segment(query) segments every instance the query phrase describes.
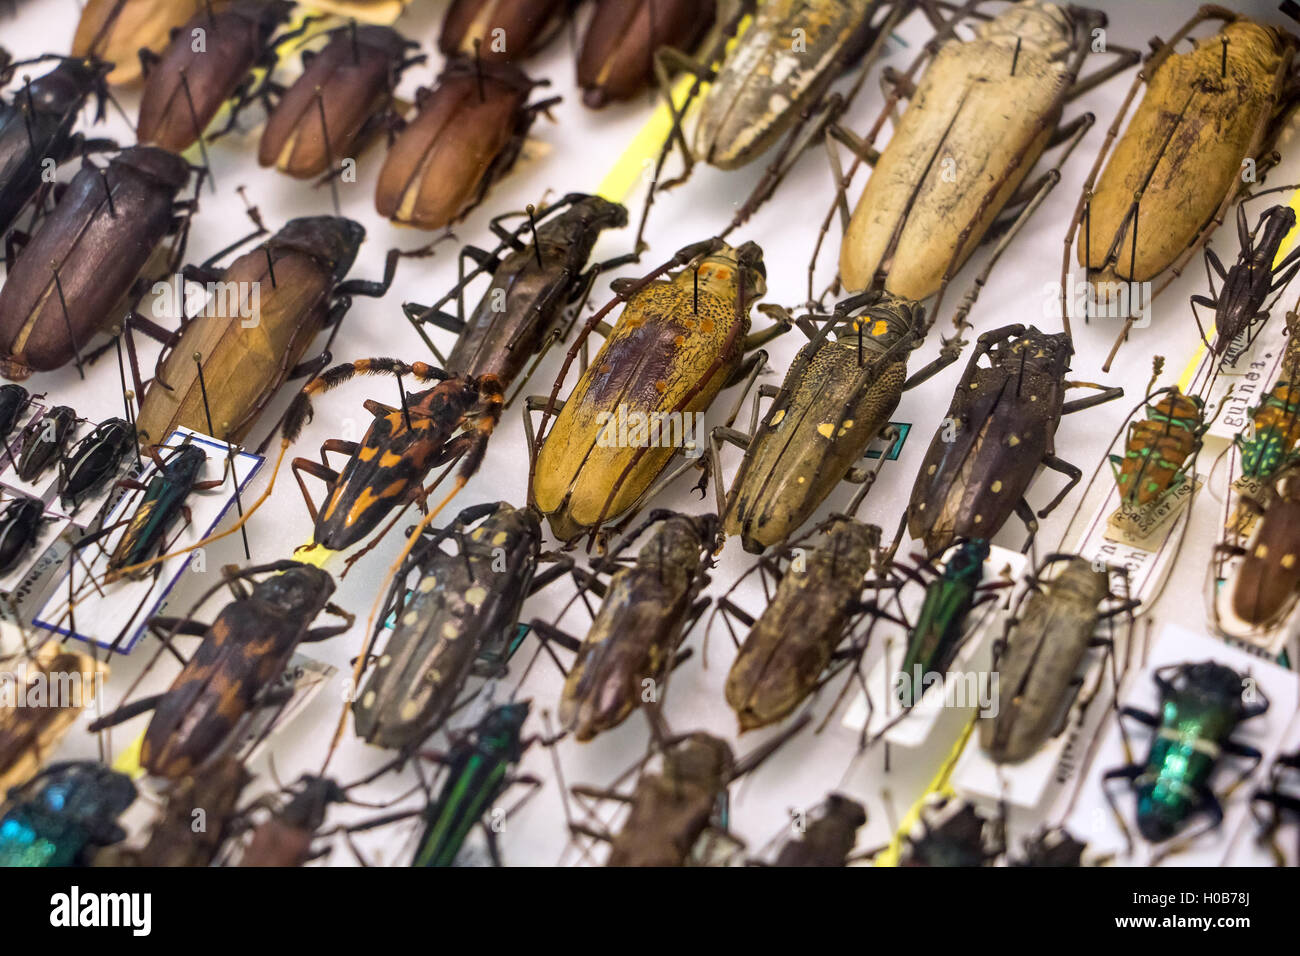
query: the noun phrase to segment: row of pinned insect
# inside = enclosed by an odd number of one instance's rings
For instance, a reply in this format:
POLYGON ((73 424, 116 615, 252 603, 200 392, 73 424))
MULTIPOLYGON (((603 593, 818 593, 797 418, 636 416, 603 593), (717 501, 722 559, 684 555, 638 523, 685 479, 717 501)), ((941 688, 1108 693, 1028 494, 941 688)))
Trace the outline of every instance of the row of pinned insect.
MULTIPOLYGON (((652 533, 628 564, 617 548, 590 572, 541 551, 541 527, 535 514, 500 503, 468 508, 452 525, 425 534, 383 604, 392 632, 381 622, 361 660, 373 672, 349 705, 359 737, 398 754, 386 772, 412 760, 437 760, 449 773, 420 810, 391 813, 326 832, 356 834, 404 819, 424 818, 415 864, 450 865, 479 822, 495 858, 501 796, 512 782, 537 787, 541 781, 512 772, 533 739, 522 735, 529 702, 492 703, 466 687, 473 674, 501 679, 527 631, 518 625, 525 597, 570 572, 603 602, 582 642, 547 621, 532 621, 543 643, 575 651, 557 710, 563 733, 587 741, 642 708, 650 719, 663 768, 643 771, 631 795, 601 787, 573 787, 580 806, 605 797, 633 806, 618 832, 584 818, 569 820, 574 838, 609 840, 611 864, 678 864, 706 858, 700 840, 730 835, 717 801, 736 777, 757 765, 810 722, 806 711, 739 763, 726 742, 704 733, 674 736, 663 730, 657 709, 689 631, 709 604, 702 598, 717 519, 667 513, 651 516, 652 533), (450 734, 447 753, 426 749, 426 740, 475 700, 486 714, 450 734), (662 685, 648 699, 646 681, 662 685)), ((183 634, 202 638, 167 692, 128 701, 90 726, 97 732, 154 711, 140 744, 140 766, 167 782, 168 807, 140 861, 211 863, 229 830, 223 825, 198 841, 167 836, 168 819, 188 819, 193 806, 233 808, 248 777, 230 751, 256 711, 284 706, 288 690, 277 680, 298 645, 345 633, 353 617, 328 602, 335 586, 327 572, 298 562, 285 561, 223 573, 234 597, 209 625, 190 617, 153 620, 160 656, 183 634), (211 786, 229 795, 222 803, 194 788, 211 786), (339 617, 338 625, 315 626, 321 612, 339 617)), ((912 582, 925 589, 921 612, 908 626, 907 660, 928 673, 944 672, 970 635, 970 613, 1008 581, 981 581, 988 545, 977 540, 960 545, 940 572, 899 568, 898 581, 884 581, 880 530, 842 515, 830 521, 810 554, 771 556, 761 572, 779 576, 770 603, 755 619, 724 596, 716 613, 750 627, 728 675, 726 694, 743 731, 781 722, 841 671, 859 666, 871 632, 858 624, 892 616, 879 595, 912 582)), ((1132 602, 1111 593, 1112 571, 1075 556, 1051 556, 1014 609, 994 656, 1006 693, 999 712, 980 718, 979 742, 998 764, 1019 764, 1064 728, 1084 683, 1079 669, 1103 622, 1132 612, 1132 602), (1065 568, 1049 578, 1045 569, 1059 561, 1065 568)), ((1250 761, 1242 779, 1264 758, 1257 748, 1234 739, 1239 725, 1268 711, 1267 698, 1246 698, 1243 674, 1213 661, 1168 666, 1154 673, 1161 703, 1158 717, 1127 707, 1121 713, 1152 728, 1147 759, 1105 773, 1105 781, 1129 781, 1137 797, 1136 829, 1152 843, 1172 840, 1203 814, 1214 828, 1224 816, 1212 782, 1229 756, 1250 761)), ((58 765, 36 774, 56 710, 15 708, 5 712, 3 771, 24 760, 31 782, 13 791, 6 809, 5 859, 13 863, 72 861, 82 850, 122 838, 111 821, 135 796, 128 778, 80 765, 58 765)), ((297 795, 243 851, 245 862, 260 860, 258 846, 279 863, 305 863, 328 806, 379 774, 344 788, 323 777, 303 781, 297 795)), ((814 813, 802 840, 775 857, 779 865, 847 863, 860 820, 853 801, 832 796, 824 822, 814 813)), ((948 831, 923 815, 924 828, 902 860, 918 865, 974 865, 998 858, 991 845, 932 846, 924 837, 948 831)), ((1298 806, 1284 779, 1296 758, 1282 757, 1271 787, 1255 795, 1266 837, 1298 806)), ((86 665, 57 656, 44 662, 45 674, 86 665)))
MULTIPOLYGON (((929 3, 919 5, 935 24, 936 38, 903 75, 893 76, 888 107, 865 140, 838 126, 844 97, 827 93, 832 81, 870 45, 876 54, 887 29, 910 10, 910 4, 850 4, 824 30, 825 11, 766 4, 741 38, 753 51, 734 53, 712 68, 749 9, 742 5, 702 64, 660 51, 660 61, 702 79, 712 79, 688 156, 696 154, 725 169, 751 160, 790 133, 755 193, 723 235, 744 222, 770 194, 801 152, 821 135, 851 144, 855 155, 825 226, 839 208, 846 227, 838 280, 851 290, 880 289, 938 305, 959 268, 984 240, 998 238, 994 253, 952 319, 959 328, 1002 250, 1059 179, 1059 164, 1027 185, 1023 182, 1050 140, 1077 145, 1092 117, 1057 126, 1064 104, 1130 65, 1137 55, 1112 46, 1116 61, 1082 80, 1078 74, 1105 19, 1099 14, 1025 0, 990 18, 970 2, 947 20, 929 3), (964 95, 944 111, 935 104, 969 89, 1036 104, 1007 129, 989 130, 984 109, 964 95), (941 152, 979 159, 993 185, 928 160, 941 152), (849 221, 847 191, 854 170, 864 162, 877 167, 849 221), (883 153, 870 145, 904 96, 913 101, 883 153), (734 108, 752 92, 754 102, 788 104, 782 111, 734 108), (772 37, 809 36, 813 48, 787 49, 772 37), (979 24, 976 39, 963 39, 956 30, 970 21, 979 24), (891 8, 884 27, 877 20, 882 7, 891 8)), ((1242 189, 1238 173, 1247 163, 1252 181, 1277 159, 1269 150, 1288 107, 1295 41, 1286 34, 1214 7, 1184 26, 1175 42, 1203 19, 1224 19, 1222 31, 1185 55, 1163 43, 1146 69, 1153 84, 1096 186, 1101 156, 1074 217, 1085 226, 1080 252, 1087 287, 1111 278, 1130 283, 1179 272, 1242 189), (1168 132, 1146 114, 1161 114, 1166 85, 1182 88, 1206 70, 1217 71, 1214 96, 1194 96, 1175 126, 1196 137, 1227 111, 1236 132, 1210 150, 1171 154, 1168 132), (1139 250, 1137 226, 1150 219, 1160 248, 1139 250), (1187 212, 1184 194, 1213 205, 1187 212), (1134 204, 1132 183, 1150 183, 1134 204)), ((94 91, 104 105, 103 64, 74 58, 15 94, 7 112, 15 174, 5 182, 7 226, 35 199, 38 212, 50 190, 63 193, 53 224, 40 232, 22 279, 1 305, 12 372, 52 368, 76 358, 82 342, 108 326, 100 301, 82 302, 80 248, 60 249, 57 240, 85 221, 151 251, 176 221, 163 213, 189 178, 179 164, 139 146, 125 151, 104 170, 86 170, 63 190, 40 175, 47 161, 57 164, 102 143, 72 133, 76 113, 94 91), (117 218, 114 191, 132 184, 148 193, 141 209, 117 218)), ((253 66, 275 53, 269 37, 289 16, 288 5, 234 5, 197 12, 215 50, 227 33, 234 49, 219 57, 195 50, 182 29, 152 74, 141 109, 140 142, 181 150, 205 131, 223 102, 279 98, 262 137, 261 160, 302 177, 331 176, 369 124, 385 123, 396 77, 411 61, 408 43, 385 28, 340 27, 284 94, 267 76, 254 86, 246 79, 253 66)), ((477 62, 452 61, 437 91, 420 96, 420 113, 395 142, 377 184, 382 214, 435 229, 463 216, 511 164, 536 109, 523 106, 532 82, 477 62), (468 154, 492 159, 465 165, 468 154)), ((132 259, 97 296, 115 302, 129 290, 143 264, 132 259)), ((679 110, 657 167, 661 172, 671 144, 685 141, 679 110)), ((7 262, 28 242, 26 229, 8 236, 7 262)), ((657 173, 646 206, 669 184, 657 173)), ((1067 330, 1071 309, 1062 272, 1062 304, 1067 330)), ((1119 137, 1120 114, 1107 141, 1119 137)))

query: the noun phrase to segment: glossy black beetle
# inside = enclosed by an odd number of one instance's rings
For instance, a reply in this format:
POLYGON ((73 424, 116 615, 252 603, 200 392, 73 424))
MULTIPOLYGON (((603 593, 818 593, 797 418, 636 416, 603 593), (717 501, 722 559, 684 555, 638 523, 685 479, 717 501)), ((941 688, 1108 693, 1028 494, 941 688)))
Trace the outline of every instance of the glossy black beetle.
POLYGON ((35 544, 44 518, 44 504, 38 499, 24 495, 7 503, 0 515, 0 573, 9 572, 35 544))
POLYGON ((59 492, 62 503, 75 510, 87 496, 118 472, 123 462, 135 447, 135 429, 121 418, 110 418, 101 423, 75 446, 71 453, 60 464, 59 492))
MULTIPOLYGON (((73 130, 83 107, 92 95, 98 98, 96 121, 102 120, 109 95, 105 81, 110 65, 93 59, 41 57, 34 60, 13 64, 0 77, 0 83, 16 68, 48 59, 58 59, 58 65, 48 73, 33 80, 25 77, 23 87, 7 101, 0 101, 0 235, 6 235, 28 204, 35 204, 38 216, 46 194, 55 186, 49 172, 78 154, 116 149, 117 143, 106 139, 89 140, 73 130)), ((5 262, 13 262, 11 239, 6 237, 5 262)))

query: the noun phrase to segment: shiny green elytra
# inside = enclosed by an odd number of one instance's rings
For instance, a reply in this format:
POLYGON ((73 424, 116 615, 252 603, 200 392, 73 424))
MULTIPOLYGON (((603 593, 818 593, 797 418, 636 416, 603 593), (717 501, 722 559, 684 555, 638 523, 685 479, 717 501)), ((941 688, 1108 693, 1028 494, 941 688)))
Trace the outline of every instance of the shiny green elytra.
POLYGON ((136 798, 136 789, 129 777, 92 762, 65 762, 52 765, 25 784, 10 790, 8 808, 0 821, 0 867, 60 867, 86 864, 95 849, 120 841, 126 835, 115 820, 136 798))
MULTIPOLYGON (((1195 812, 1206 811, 1218 821, 1223 814, 1209 782, 1235 729, 1243 721, 1266 712, 1269 701, 1256 689, 1257 702, 1247 703, 1246 690, 1250 682, 1235 670, 1212 661, 1171 665, 1156 670, 1154 678, 1160 692, 1160 715, 1140 715, 1155 731, 1145 763, 1109 772, 1106 778, 1129 777, 1137 797, 1137 830, 1152 843, 1166 841, 1184 829, 1195 812)), ((1257 756, 1251 748, 1233 744, 1232 750, 1244 756, 1257 756)))
POLYGON ((455 745, 447 759, 447 776, 437 798, 425 810, 425 826, 412 865, 422 867, 452 867, 472 827, 481 822, 509 783, 510 772, 522 757, 526 745, 521 738, 521 731, 530 709, 530 700, 502 705, 489 712, 463 741, 455 745))
POLYGON ((983 577, 983 565, 990 552, 988 541, 974 538, 959 545, 945 566, 942 574, 928 584, 922 606, 909 636, 909 642, 900 672, 899 695, 903 705, 909 707, 918 703, 924 691, 924 676, 931 673, 942 674, 946 672, 959 648, 967 615, 974 603, 976 592, 983 577))

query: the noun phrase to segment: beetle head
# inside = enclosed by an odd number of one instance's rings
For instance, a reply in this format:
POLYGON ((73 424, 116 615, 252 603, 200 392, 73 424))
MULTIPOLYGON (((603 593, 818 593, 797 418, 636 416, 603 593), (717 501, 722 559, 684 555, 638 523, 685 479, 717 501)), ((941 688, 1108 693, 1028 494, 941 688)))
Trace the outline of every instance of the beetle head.
POLYGON ((1022 50, 1037 50, 1052 59, 1063 59, 1069 55, 1074 31, 1070 15, 1060 7, 1042 0, 1028 0, 1011 5, 996 17, 978 27, 977 36, 1013 51, 1019 43, 1022 50))
POLYGON ((735 759, 729 744, 706 733, 697 732, 680 739, 666 749, 663 756, 665 773, 669 777, 682 782, 696 782, 708 786, 729 783, 735 771, 735 759))
POLYGON ((366 237, 365 227, 353 220, 336 216, 312 216, 292 219, 274 236, 273 242, 298 250, 327 264, 336 281, 341 281, 351 269, 361 245, 366 237))
POLYGON ((254 591, 254 597, 264 600, 282 610, 286 616, 310 620, 326 602, 335 589, 335 584, 328 572, 314 566, 302 564, 259 582, 254 591))
POLYGON ((86 98, 92 93, 97 93, 102 97, 108 96, 104 80, 112 66, 94 58, 67 57, 62 59, 58 66, 50 72, 31 81, 29 91, 36 109, 41 112, 64 113, 78 109, 86 98))
POLYGON ((151 146, 136 146, 125 149, 110 161, 110 166, 121 168, 128 168, 149 179, 154 180, 176 191, 182 190, 190 180, 191 166, 181 157, 167 150, 151 146))

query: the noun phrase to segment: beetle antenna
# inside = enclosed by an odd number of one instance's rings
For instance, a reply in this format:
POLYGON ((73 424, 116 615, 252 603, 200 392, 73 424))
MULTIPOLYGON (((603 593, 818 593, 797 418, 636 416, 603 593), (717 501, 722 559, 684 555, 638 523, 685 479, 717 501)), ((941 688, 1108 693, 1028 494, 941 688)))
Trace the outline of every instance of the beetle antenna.
POLYGON ((1022 37, 1017 37, 1017 40, 1011 66, 1010 74, 1013 78, 1015 75, 1019 57, 1021 52, 1022 41, 1022 37))

